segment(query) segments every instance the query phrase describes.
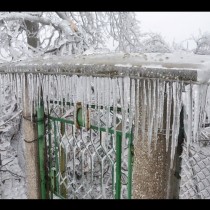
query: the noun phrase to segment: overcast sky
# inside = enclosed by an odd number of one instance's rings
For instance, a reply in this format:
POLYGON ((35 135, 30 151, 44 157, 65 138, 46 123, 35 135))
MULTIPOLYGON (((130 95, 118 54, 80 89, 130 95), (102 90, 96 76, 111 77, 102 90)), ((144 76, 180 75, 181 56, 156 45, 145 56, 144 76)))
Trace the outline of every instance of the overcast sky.
MULTIPOLYGON (((175 42, 180 42, 185 40, 189 38, 193 35, 195 35, 195 36, 199 34, 199 30, 201 30, 201 32, 209 31, 210 33, 210 12, 139 12, 137 13, 137 17, 141 22, 141 30, 144 32, 156 32, 160 33, 164 37, 167 42, 172 43, 173 40, 177 41, 175 42)), ((193 47, 192 42, 189 42, 190 49, 191 48, 193 47)))

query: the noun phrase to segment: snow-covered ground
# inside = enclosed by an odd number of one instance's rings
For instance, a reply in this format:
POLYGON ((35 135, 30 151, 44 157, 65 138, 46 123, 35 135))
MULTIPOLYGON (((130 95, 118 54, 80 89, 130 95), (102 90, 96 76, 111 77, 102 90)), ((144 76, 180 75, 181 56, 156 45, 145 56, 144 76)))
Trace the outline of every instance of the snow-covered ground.
POLYGON ((0 175, 0 198, 5 199, 13 198, 16 199, 22 199, 27 198, 26 192, 25 167, 25 161, 23 147, 23 141, 21 125, 22 125, 21 120, 21 111, 19 106, 8 88, 5 92, 5 97, 0 107, 0 152, 1 156, 0 175))

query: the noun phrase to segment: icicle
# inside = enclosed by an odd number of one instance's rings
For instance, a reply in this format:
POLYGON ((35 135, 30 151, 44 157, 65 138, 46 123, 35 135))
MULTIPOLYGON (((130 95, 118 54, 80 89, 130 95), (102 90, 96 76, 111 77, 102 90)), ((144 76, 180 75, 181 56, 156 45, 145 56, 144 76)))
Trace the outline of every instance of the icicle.
POLYGON ((100 133, 100 129, 99 129, 101 125, 100 122, 101 110, 100 112, 101 98, 101 82, 99 77, 97 77, 96 80, 97 85, 95 91, 96 89, 97 95, 97 104, 96 104, 98 108, 97 113, 97 121, 98 133, 100 133))
POLYGON ((33 78, 33 105, 34 115, 36 112, 37 98, 37 90, 36 79, 36 75, 34 75, 33 78))
POLYGON ((128 116, 128 110, 130 98, 129 92, 130 82, 130 78, 128 77, 124 77, 122 81, 122 98, 123 96, 122 101, 123 103, 121 104, 122 114, 122 157, 124 157, 124 154, 126 146, 127 141, 126 138, 126 134, 127 132, 126 127, 128 116))
POLYGON ((14 78, 14 74, 11 74, 12 84, 12 89, 11 87, 12 91, 12 93, 15 97, 15 85, 14 78))
POLYGON ((197 137, 198 131, 199 118, 200 114, 200 92, 199 88, 200 90, 200 85, 193 85, 193 91, 192 89, 193 98, 192 98, 194 103, 192 104, 194 104, 193 109, 193 141, 196 142, 197 142, 198 136, 197 137))
POLYGON ((151 122, 151 137, 148 138, 151 138, 151 143, 154 138, 155 148, 156 150, 157 138, 154 134, 155 127, 154 123, 156 120, 156 110, 155 112, 156 104, 156 99, 157 101, 156 96, 156 80, 152 80, 152 107, 151 122))
MULTIPOLYGON (((142 109, 142 118, 141 122, 142 134, 142 140, 144 143, 145 135, 146 120, 147 114, 147 96, 148 98, 147 94, 145 82, 145 78, 143 81, 143 96, 142 94, 143 99, 142 102, 143 100, 142 109)), ((139 99, 139 95, 137 92, 137 96, 139 99)), ((138 104, 137 106, 139 106, 138 104)))
POLYGON ((48 75, 48 113, 50 113, 50 108, 51 106, 50 101, 52 97, 52 91, 53 89, 51 85, 51 80, 52 76, 50 75, 48 75))
POLYGON ((54 110, 56 97, 56 91, 57 77, 56 75, 51 75, 51 96, 52 97, 49 99, 53 101, 51 105, 52 109, 53 110, 54 110))
POLYGON ((131 79, 130 91, 129 96, 130 94, 129 110, 129 132, 133 131, 132 130, 133 119, 133 115, 135 111, 135 80, 133 79, 131 79))
MULTIPOLYGON (((200 94, 199 92, 200 98, 199 104, 200 106, 199 115, 198 132, 198 137, 200 137, 201 129, 204 123, 205 125, 206 121, 206 115, 205 115, 210 108, 209 105, 207 105, 209 98, 209 88, 207 84, 201 84, 199 90, 200 88, 200 94)), ((209 117, 207 122, 208 124, 209 122, 209 117)))
POLYGON ((87 88, 87 77, 80 77, 82 85, 81 86, 81 90, 83 95, 82 98, 82 104, 83 108, 82 106, 83 112, 83 121, 85 124, 86 127, 87 125, 87 94, 86 90, 87 92, 86 86, 87 88))
POLYGON ((12 83, 11 74, 10 73, 6 74, 8 75, 8 78, 7 83, 10 94, 12 91, 12 83))
POLYGON ((139 112, 139 97, 137 97, 137 88, 139 92, 139 83, 140 83, 139 79, 138 79, 134 81, 135 83, 135 93, 134 91, 135 97, 134 95, 135 99, 135 111, 134 126, 134 139, 137 139, 139 131, 138 133, 139 126, 138 125, 138 122, 139 118, 138 120, 139 112))
POLYGON ((15 91, 15 95, 17 103, 18 105, 19 103, 18 96, 17 89, 18 91, 17 82, 17 74, 14 74, 14 83, 15 91))
POLYGON ((175 131, 176 127, 175 129, 176 123, 176 112, 177 100, 176 95, 177 97, 176 92, 176 82, 173 82, 172 86, 173 84, 173 117, 172 132, 171 148, 171 163, 170 165, 172 169, 173 157, 174 159, 175 145, 175 131))
POLYGON ((178 143, 178 139, 180 124, 180 115, 182 103, 181 98, 181 90, 182 92, 181 84, 178 82, 176 82, 176 97, 177 101, 176 112, 176 118, 175 133, 175 148, 176 148, 178 143))
MULTIPOLYGON (((173 82, 173 119, 172 130, 171 147, 171 163, 170 165, 172 169, 173 165, 174 158, 175 152, 175 150, 177 146, 178 140, 179 128, 180 124, 180 120, 181 102, 181 91, 180 84, 177 82, 173 82)), ((191 129, 191 125, 192 121, 188 121, 190 129, 191 129)), ((191 134, 188 134, 190 136, 190 140, 188 139, 189 142, 191 139, 191 135, 193 133, 189 133, 191 134)), ((189 102, 191 102, 190 100, 189 102)))
POLYGON ((166 85, 167 100, 166 121, 166 153, 168 150, 169 142, 170 132, 171 116, 172 96, 172 85, 169 81, 166 85))
POLYGON ((156 146, 158 138, 158 129, 159 113, 157 112, 159 101, 159 79, 157 79, 156 81, 155 79, 156 84, 156 88, 155 89, 156 93, 154 94, 156 94, 155 101, 155 119, 153 127, 154 125, 154 135, 155 147, 156 149, 156 146))
POLYGON ((151 81, 149 78, 147 81, 147 88, 148 96, 147 101, 148 99, 147 114, 147 131, 148 143, 149 155, 150 153, 151 146, 152 132, 152 127, 151 120, 152 112, 151 114, 152 110, 152 103, 151 99, 152 95, 151 86, 151 81))
MULTIPOLYGON (((107 78, 107 81, 105 82, 106 86, 106 91, 105 89, 106 94, 105 98, 106 114, 106 134, 107 132, 106 137, 107 140, 108 138, 108 130, 110 126, 110 109, 111 105, 110 101, 111 97, 110 99, 111 95, 111 82, 110 78, 107 78)), ((106 141, 106 142, 108 146, 108 141, 106 141)))
POLYGON ((47 93, 46 90, 47 92, 46 87, 46 81, 47 83, 46 79, 46 75, 42 75, 42 87, 43 95, 44 107, 45 110, 46 106, 46 95, 47 93))
POLYGON ((112 79, 112 84, 113 100, 113 121, 114 133, 113 148, 115 152, 116 150, 116 129, 117 125, 116 127, 117 119, 117 79, 112 79))
POLYGON ((29 98, 30 113, 30 118, 32 122, 33 112, 33 89, 31 87, 33 84, 33 74, 28 74, 29 79, 28 80, 28 84, 29 82, 28 86, 30 91, 29 98))
POLYGON ((91 117, 91 115, 90 117, 91 113, 90 110, 91 112, 91 108, 90 106, 92 105, 91 94, 91 77, 86 77, 86 88, 85 86, 86 92, 86 109, 88 114, 89 112, 89 121, 91 117))
POLYGON ((62 75, 59 75, 58 78, 58 88, 57 86, 58 94, 58 101, 62 102, 61 103, 61 106, 60 107, 62 111, 63 107, 63 102, 62 104, 63 100, 62 85, 62 75))
MULTIPOLYGON (((55 78, 54 82, 55 80, 54 87, 54 101, 57 101, 58 103, 59 99, 59 75, 55 75, 54 78, 55 78)), ((55 103, 54 106, 56 106, 55 103)))
POLYGON ((11 73, 6 74, 8 75, 7 86, 8 90, 7 88, 9 94, 13 93, 12 92, 12 80, 11 73))
POLYGON ((50 95, 49 82, 50 75, 45 75, 46 79, 45 90, 46 93, 45 98, 45 110, 48 111, 48 107, 50 95))
POLYGON ((187 130, 187 151, 189 151, 189 147, 191 142, 192 136, 192 83, 191 85, 190 83, 189 88, 187 92, 187 96, 186 99, 187 99, 186 103, 187 117, 187 125, 188 123, 187 130))
POLYGON ((106 149, 108 149, 107 147, 108 143, 108 137, 109 121, 109 114, 110 110, 109 105, 109 79, 107 78, 103 78, 104 82, 104 94, 103 92, 104 97, 102 98, 104 98, 103 102, 105 117, 105 128, 106 130, 105 135, 105 139, 102 139, 103 146, 106 152, 109 151, 106 149))
MULTIPOLYGON (((57 102, 60 103, 59 108, 59 115, 61 116, 63 115, 64 107, 64 102, 63 104, 64 100, 64 86, 63 75, 60 74, 58 78, 58 87, 57 85, 58 97, 57 102)), ((59 72, 59 69, 58 70, 59 72)))
MULTIPOLYGON (((71 87, 73 95, 72 96, 72 101, 74 105, 74 122, 78 121, 77 120, 77 112, 76 107, 77 109, 76 102, 77 104, 76 92, 77 78, 76 74, 75 76, 74 74, 72 77, 72 81, 71 85, 72 83, 72 89, 71 87)), ((75 137, 76 133, 76 126, 73 127, 75 128, 73 134, 75 137)))
POLYGON ((26 104, 26 96, 25 92, 26 82, 26 75, 23 73, 21 76, 21 78, 22 82, 21 80, 22 87, 23 88, 21 88, 23 92, 22 91, 23 98, 22 96, 23 104, 26 104))
POLYGON ((38 95, 38 106, 40 106, 41 98, 41 90, 40 77, 40 72, 37 77, 37 81, 38 95))
POLYGON ((17 88, 17 100, 19 104, 22 104, 21 100, 22 102, 20 95, 21 97, 20 88, 20 75, 18 74, 16 74, 16 78, 17 88))
POLYGON ((5 79, 6 75, 4 73, 3 76, 3 107, 5 104, 5 88, 6 90, 5 83, 5 79))
POLYGON ((165 81, 161 81, 160 86, 160 90, 159 94, 160 92, 159 99, 159 126, 160 132, 162 132, 163 126, 163 114, 164 104, 164 100, 165 96, 164 98, 165 88, 165 81))
POLYGON ((69 94, 70 92, 69 97, 69 101, 72 105, 73 101, 73 95, 72 82, 73 84, 72 80, 72 76, 69 76, 69 94))
POLYGON ((91 105, 92 104, 91 95, 91 82, 92 78, 91 77, 87 77, 87 87, 86 85, 87 92, 87 104, 91 105))
POLYGON ((3 76, 4 75, 0 73, 0 100, 1 98, 0 103, 0 107, 1 107, 4 99, 2 95, 3 90, 2 86, 3 88, 2 80, 3 76))

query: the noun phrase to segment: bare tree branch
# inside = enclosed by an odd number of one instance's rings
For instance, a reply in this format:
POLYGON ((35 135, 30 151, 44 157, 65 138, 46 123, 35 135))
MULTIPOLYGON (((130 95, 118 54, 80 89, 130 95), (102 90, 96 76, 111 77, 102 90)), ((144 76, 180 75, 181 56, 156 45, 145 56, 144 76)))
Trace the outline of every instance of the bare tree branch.
POLYGON ((74 24, 72 20, 68 19, 70 18, 66 16, 65 12, 56 12, 58 16, 62 19, 67 21, 68 22, 69 22, 71 29, 73 32, 78 32, 78 27, 77 29, 76 24, 74 24))

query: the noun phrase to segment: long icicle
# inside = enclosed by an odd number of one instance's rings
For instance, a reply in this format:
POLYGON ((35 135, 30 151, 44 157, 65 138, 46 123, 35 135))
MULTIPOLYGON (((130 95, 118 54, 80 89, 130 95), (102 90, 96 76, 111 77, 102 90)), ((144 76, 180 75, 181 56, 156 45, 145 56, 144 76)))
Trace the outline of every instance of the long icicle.
POLYGON ((170 127, 171 121, 171 110, 172 102, 171 104, 172 100, 172 83, 168 82, 166 85, 167 101, 167 107, 166 122, 166 152, 168 151, 169 143, 170 132, 171 126, 170 127))
MULTIPOLYGON (((147 94, 145 80, 144 78, 143 83, 143 88, 142 86, 143 90, 142 89, 143 93, 142 95, 143 99, 141 103, 142 105, 142 117, 141 128, 142 138, 142 142, 144 142, 145 138, 146 118, 147 114, 146 110, 147 112, 146 106, 147 108, 147 94)), ((137 99, 139 98, 139 94, 137 94, 137 99)))

